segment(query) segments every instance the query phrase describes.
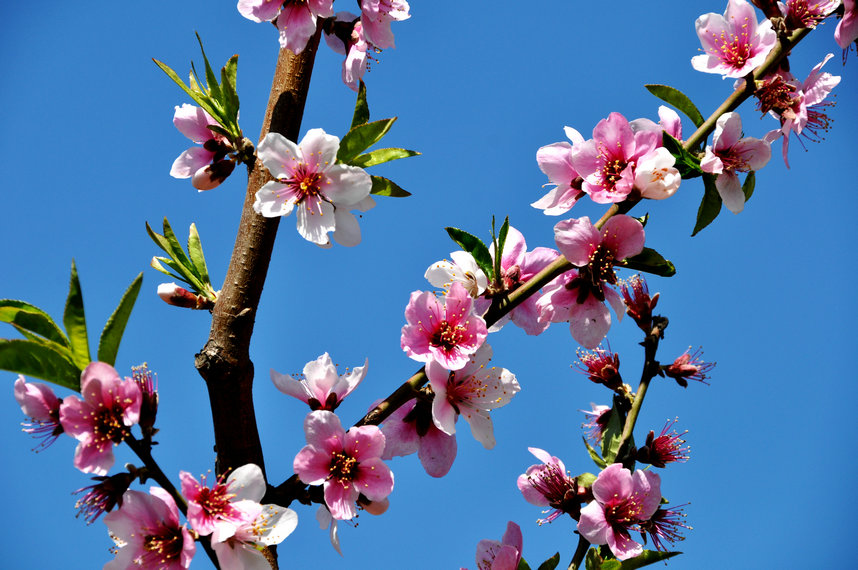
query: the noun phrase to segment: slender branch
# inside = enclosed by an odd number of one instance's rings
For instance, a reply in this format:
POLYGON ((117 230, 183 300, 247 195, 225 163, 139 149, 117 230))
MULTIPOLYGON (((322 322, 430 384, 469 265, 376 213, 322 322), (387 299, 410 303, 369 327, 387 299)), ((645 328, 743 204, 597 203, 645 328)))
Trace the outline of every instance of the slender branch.
MULTIPOLYGON (((222 290, 212 312, 212 324, 209 339, 202 351, 196 357, 196 366, 207 385, 212 413, 218 459, 216 470, 219 474, 248 463, 255 463, 264 470, 263 454, 255 417, 252 395, 254 369, 249 357, 249 348, 255 317, 268 268, 280 218, 265 218, 255 213, 252 208, 257 190, 272 178, 259 160, 249 169, 249 179, 236 241, 222 290)), ((277 132, 292 140, 297 140, 321 31, 320 27, 299 56, 282 49, 278 58, 261 137, 270 132, 277 132)))
POLYGON ((567 570, 577 570, 581 565, 590 546, 589 541, 582 536, 579 535, 579 539, 575 552, 567 570))

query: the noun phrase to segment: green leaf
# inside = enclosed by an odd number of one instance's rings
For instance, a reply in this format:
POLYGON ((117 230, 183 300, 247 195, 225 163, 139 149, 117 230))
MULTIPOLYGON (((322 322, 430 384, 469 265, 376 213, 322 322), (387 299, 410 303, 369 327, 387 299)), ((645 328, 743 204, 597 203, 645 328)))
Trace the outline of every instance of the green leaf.
POLYGON ((64 311, 63 320, 75 364, 81 371, 91 362, 83 302, 81 289, 76 267, 73 260, 71 272, 69 291, 64 311))
POLYGON ((98 360, 114 366, 121 339, 142 284, 143 276, 142 271, 124 293, 117 307, 108 320, 101 334, 98 347, 97 356, 98 360))
POLYGON ((370 117, 370 114, 366 97, 366 86, 364 82, 360 80, 358 93, 354 113, 350 130, 367 123, 370 117))
POLYGON ((67 345, 63 345, 52 340, 47 339, 24 329, 18 325, 12 324, 13 327, 26 339, 37 343, 46 347, 66 357, 70 361, 74 360, 71 350, 67 345))
POLYGON ((621 570, 623 564, 618 560, 614 559, 610 559, 602 562, 600 566, 601 570, 621 570))
POLYGON ((222 99, 221 91, 215 74, 211 66, 204 50, 200 35, 195 31, 195 35, 198 41, 204 59, 206 82, 206 89, 215 101, 221 101, 222 99))
POLYGON ((380 176, 372 175, 371 176, 372 183, 371 194, 380 196, 399 197, 406 197, 412 194, 408 192, 389 179, 380 176))
POLYGON ((597 478, 597 476, 589 472, 585 472, 580 474, 576 477, 576 481, 578 485, 583 487, 590 488, 597 478))
POLYGON ((677 89, 666 85, 649 84, 645 86, 648 91, 657 97, 673 106, 682 112, 691 119, 695 126, 699 127, 704 121, 702 114, 687 96, 677 89))
POLYGON ((531 569, 529 565, 523 557, 519 559, 519 562, 516 568, 516 570, 531 570, 531 569))
POLYGON ((188 242, 188 253, 196 273, 202 283, 209 283, 210 280, 198 232, 193 222, 190 227, 188 242))
POLYGON ((389 131, 397 117, 394 117, 360 125, 351 129, 341 140, 337 156, 337 163, 350 164, 352 160, 365 150, 376 143, 389 131))
POLYGON ((445 227, 446 231, 453 241, 457 243, 463 250, 471 254, 474 258, 477 264, 491 281, 494 275, 491 256, 488 248, 479 238, 463 230, 452 227, 445 227))
POLYGON ((398 148, 386 148, 374 150, 368 153, 358 155, 351 160, 348 164, 362 168, 366 168, 394 160, 420 155, 421 153, 416 151, 398 148))
POLYGON ((39 308, 22 301, 7 299, 0 299, 0 322, 6 322, 36 334, 67 347, 69 346, 69 342, 62 330, 53 320, 50 316, 39 308))
POLYGON ((558 551, 554 556, 544 561, 538 568, 538 570, 554 570, 558 566, 560 561, 560 556, 558 551))
POLYGON ((623 267, 645 272, 656 275, 667 277, 675 276, 676 270, 674 264, 665 258, 655 250, 644 246, 642 253, 625 260, 622 264, 623 267))
POLYGON ((585 560, 585 570, 600 570, 601 568, 602 559, 599 553, 598 548, 590 548, 587 553, 585 560))
POLYGON ((35 341, 16 339, 12 340, 0 339, 0 369, 48 381, 78 391, 80 390, 80 381, 81 369, 68 358, 47 346, 35 341))
POLYGON ((711 223, 719 215, 721 208, 722 200, 715 184, 715 176, 710 174, 703 174, 704 190, 704 195, 698 210, 697 219, 694 229, 692 233, 692 237, 711 223))
POLYGON ((611 411, 608 423, 603 433, 602 437, 601 454, 607 464, 613 463, 616 458, 622 436, 623 426, 620 417, 620 413, 615 403, 611 411))
POLYGON ((745 202, 747 202, 753 194, 755 187, 755 171, 750 171, 747 175, 742 187, 743 192, 745 196, 745 202))
POLYGON ((498 236, 498 245, 496 253, 496 258, 501 261, 509 229, 509 217, 507 216, 499 231, 498 236))
POLYGON ((170 260, 162 257, 153 257, 150 263, 150 266, 159 271, 173 278, 183 282, 191 286, 191 284, 188 280, 183 277, 176 274, 164 268, 161 262, 170 263, 170 260))
POLYGON ((213 107, 211 103, 211 99, 206 95, 195 85, 193 89, 188 87, 171 68, 162 62, 153 58, 153 62, 173 80, 182 90, 186 92, 192 100, 214 117, 218 117, 221 113, 213 107))
POLYGON ((237 61, 239 55, 233 55, 227 62, 221 71, 221 76, 223 97, 222 101, 227 119, 231 125, 237 122, 237 117, 240 104, 236 89, 237 61))
POLYGON ((664 131, 663 136, 663 145, 675 158, 675 166, 679 172, 682 179, 689 179, 701 176, 704 173, 700 166, 700 161, 698 157, 688 151, 683 147, 682 143, 664 131))
POLYGON ((620 566, 616 566, 622 570, 633 570, 668 559, 677 555, 682 554, 682 552, 674 551, 670 552, 658 551, 644 550, 640 555, 634 558, 623 561, 620 566))
POLYGON ((587 442, 586 438, 582 438, 591 458, 599 469, 604 469, 608 464, 601 458, 596 450, 587 442))

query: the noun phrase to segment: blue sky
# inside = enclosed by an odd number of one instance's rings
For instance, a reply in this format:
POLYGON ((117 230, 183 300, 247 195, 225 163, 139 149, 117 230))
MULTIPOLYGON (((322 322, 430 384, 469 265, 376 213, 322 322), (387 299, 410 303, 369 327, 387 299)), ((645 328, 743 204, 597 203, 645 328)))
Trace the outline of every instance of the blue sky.
MULTIPOLYGON (((693 71, 688 60, 699 51, 693 20, 703 12, 724 12, 724 3, 670 1, 658 4, 623 2, 600 7, 567 2, 497 3, 481 14, 449 0, 413 5, 411 20, 393 26, 398 48, 384 51, 366 78, 372 117, 400 117, 385 143, 420 150, 424 156, 373 168, 413 193, 408 199, 383 199, 362 218, 363 244, 324 251, 298 237, 292 217, 282 221, 250 352, 259 373, 254 393, 269 475, 277 483, 291 475, 292 458, 303 445, 303 405, 279 393, 268 380, 268 368, 293 374, 326 350, 342 368, 369 361, 368 377, 338 412, 350 424, 419 368, 398 346, 410 291, 430 288, 422 277, 426 267, 457 249, 442 229, 452 225, 487 237, 491 216, 508 216, 532 246, 552 246, 555 220, 530 207, 546 181, 534 160, 538 147, 562 140, 566 124, 587 135, 610 112, 655 119, 659 103, 642 85, 666 83, 686 91, 706 116, 729 92, 733 82, 693 71)), ((691 462, 662 469, 662 492, 674 504, 688 503, 688 521, 694 526, 671 568, 842 566, 853 558, 844 548, 858 502, 852 488, 856 418, 848 396, 856 375, 850 364, 855 348, 854 262, 856 183, 852 134, 858 130, 855 53, 842 68, 832 21, 796 49, 790 63, 800 79, 829 52, 836 53, 825 69, 842 77, 825 142, 792 147, 790 171, 776 156, 757 176, 757 191, 740 216, 724 211, 712 226, 690 238, 703 185, 687 180, 671 200, 641 204, 632 213, 650 213, 646 242, 677 264, 677 276, 648 280, 670 322, 659 358, 669 362, 692 344, 718 363, 709 386, 655 382, 648 395, 637 438, 677 416, 692 448, 691 462)), ((116 363, 120 374, 145 361, 159 375, 161 400, 157 457, 168 474, 207 472, 215 460, 206 390, 192 363, 208 336, 209 314, 173 309, 154 295, 162 276, 147 266, 158 251, 143 229, 167 216, 182 239, 190 222, 197 224, 213 276, 223 276, 235 236, 245 185, 240 172, 216 190, 200 193, 168 175, 171 163, 189 142, 170 124, 174 106, 189 101, 150 61, 155 56, 183 74, 199 54, 193 32, 200 32, 213 65, 238 52, 242 127, 251 139, 259 132, 278 48, 274 28, 241 19, 232 3, 190 2, 127 4, 90 11, 68 2, 2 4, 4 77, 0 90, 5 129, 0 145, 8 167, 2 173, 4 204, 1 297, 28 300, 60 319, 73 257, 80 274, 93 337, 139 271, 145 282, 116 363)), ((344 559, 333 551, 309 508, 298 505, 299 527, 279 548, 283 567, 435 569, 474 565, 475 546, 481 538, 500 538, 509 519, 523 526, 525 557, 535 566, 559 550, 566 565, 577 543, 571 519, 537 528, 540 509, 523 501, 514 479, 535 461, 526 447, 541 447, 560 457, 572 473, 595 470, 580 442, 581 408, 608 401, 608 393, 571 369, 576 347, 565 325, 556 325, 537 339, 509 326, 491 338, 495 364, 515 372, 523 391, 493 416, 498 445, 487 452, 460 423, 459 456, 448 477, 427 477, 414 456, 391 461, 397 482, 388 513, 340 528, 344 559)), ((97 568, 112 558, 105 526, 74 519, 74 490, 90 482, 71 465, 74 443, 67 437, 39 455, 29 451, 36 443, 19 431, 22 415, 12 396, 13 373, 5 373, 9 397, 0 400, 2 485, 6 492, 5 568, 97 568)), ((355 95, 340 82, 341 57, 321 47, 301 132, 317 126, 342 137, 349 125, 355 95)), ((637 328, 624 321, 608 335, 627 382, 635 382, 641 361, 637 328)), ((747 135, 760 137, 777 123, 746 104, 741 110, 747 135)), ((583 202, 568 215, 599 217, 603 207, 583 202)), ((120 449, 117 466, 134 459, 120 449)), ((209 567, 202 555, 191 567, 209 567)))

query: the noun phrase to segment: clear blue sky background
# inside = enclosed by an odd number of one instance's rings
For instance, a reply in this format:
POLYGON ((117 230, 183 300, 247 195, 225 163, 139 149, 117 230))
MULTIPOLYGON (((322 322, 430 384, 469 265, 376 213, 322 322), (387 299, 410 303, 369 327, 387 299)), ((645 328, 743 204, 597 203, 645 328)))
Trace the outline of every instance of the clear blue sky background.
MULTIPOLYGON (((413 19, 393 26, 398 48, 383 52, 367 77, 372 117, 400 117, 385 143, 421 150, 424 156, 374 168, 414 193, 408 200, 383 199, 362 219, 363 243, 355 249, 320 250, 296 235, 294 217, 283 220, 256 326, 251 355, 259 372, 255 396, 268 470, 276 483, 290 476, 293 456, 304 445, 302 404, 279 393, 268 380, 268 368, 291 374, 326 350, 343 368, 369 360, 369 376, 339 410, 344 423, 352 422, 419 368, 398 347, 409 292, 428 288, 422 272, 456 248, 441 228, 451 224, 487 236, 491 215, 509 215, 531 246, 552 246, 555 221, 527 205, 544 193, 534 154, 539 147, 562 139, 565 124, 585 133, 611 112, 655 118, 659 102, 642 88, 645 83, 669 83, 688 93, 706 115, 729 93, 733 81, 693 71, 688 60, 699 51, 693 20, 703 12, 724 12, 721 1, 618 2, 599 5, 568 2, 496 3, 484 8, 446 0, 413 4, 413 19)), ((692 461, 662 470, 663 494, 675 504, 689 502, 688 519, 694 526, 670 567, 688 569, 842 567, 855 561, 849 545, 855 509, 854 322, 856 177, 854 173, 858 62, 853 52, 844 70, 830 22, 796 50, 791 65, 801 79, 828 51, 836 53, 826 69, 841 76, 832 130, 823 144, 793 145, 790 172, 776 156, 758 176, 757 190, 742 215, 723 214, 711 227, 690 239, 703 185, 686 181, 672 200, 641 204, 635 214, 651 213, 646 242, 676 262, 676 278, 649 280, 670 323, 660 356, 668 362, 690 345, 703 345, 706 358, 718 361, 710 386, 657 382, 648 395, 638 437, 676 416, 692 447, 692 461)), ((173 107, 189 100, 150 61, 156 56, 184 75, 192 59, 201 62, 193 32, 199 30, 214 65, 238 52, 241 125, 252 139, 259 131, 278 48, 274 28, 242 19, 231 2, 186 1, 89 6, 66 2, 2 3, 3 80, 0 84, 3 207, 0 297, 25 299, 61 318, 71 258, 78 263, 93 338, 136 273, 145 271, 144 286, 116 363, 121 373, 144 361, 160 376, 159 459, 167 473, 203 473, 214 465, 207 392, 192 363, 208 335, 209 315, 170 308, 154 295, 162 276, 147 266, 157 250, 143 229, 167 216, 183 239, 190 222, 197 222, 213 276, 224 275, 246 186, 240 171, 214 192, 202 193, 168 175, 172 161, 189 143, 171 124, 173 107)), ((516 477, 535 461, 525 448, 539 446, 562 458, 572 473, 595 470, 580 442, 581 408, 608 401, 608 394, 571 369, 576 346, 564 324, 535 339, 512 327, 490 337, 496 364, 514 371, 523 389, 510 405, 493 414, 498 445, 486 452, 460 421, 459 456, 447 478, 427 477, 414 456, 391 461, 397 484, 384 517, 361 516, 357 528, 341 525, 344 559, 334 552, 309 509, 298 504, 299 528, 280 547, 282 566, 297 568, 473 568, 477 541, 500 537, 509 519, 523 526, 525 556, 534 567, 559 549, 566 565, 577 541, 571 519, 538 528, 539 509, 525 502, 515 487, 516 477)), ((74 519, 74 490, 90 482, 72 467, 73 441, 66 437, 38 456, 30 451, 35 442, 19 431, 22 415, 12 396, 13 373, 4 373, 8 395, 0 400, 0 485, 4 490, 3 568, 97 568, 112 558, 106 527, 74 519)), ((301 132, 316 126, 341 136, 349 125, 355 95, 340 82, 340 56, 321 46, 301 132)), ((609 337, 628 383, 637 381, 641 359, 637 327, 624 321, 609 337)), ((745 104, 742 111, 746 134, 760 137, 776 123, 745 104)), ((603 208, 584 202, 570 214, 598 217, 603 208)), ((134 459, 121 449, 117 465, 134 459)), ((191 567, 209 567, 201 554, 191 567)), ((336 9, 356 8, 338 0, 336 9)))

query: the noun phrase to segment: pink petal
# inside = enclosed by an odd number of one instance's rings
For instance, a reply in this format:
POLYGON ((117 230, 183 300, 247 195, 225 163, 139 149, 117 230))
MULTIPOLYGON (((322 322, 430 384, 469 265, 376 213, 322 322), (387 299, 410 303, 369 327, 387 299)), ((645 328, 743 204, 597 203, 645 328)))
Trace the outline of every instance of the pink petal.
POLYGON ((633 489, 631 472, 618 463, 615 463, 608 466, 601 472, 592 486, 592 491, 595 499, 602 503, 608 503, 612 501, 625 500, 629 498, 633 489))
POLYGON ((601 236, 590 221, 589 217, 585 216, 581 218, 565 220, 557 223, 554 228, 555 236, 555 241, 560 251, 571 264, 580 267, 585 267, 589 262, 589 257, 601 242, 601 236))
POLYGON ((427 474, 433 477, 442 477, 448 473, 453 463, 457 453, 457 444, 455 436, 449 435, 434 427, 434 425, 429 427, 427 433, 420 440, 418 451, 418 456, 427 474))
POLYGON ((357 514, 355 502, 359 495, 359 491, 355 485, 348 485, 347 487, 337 481, 330 480, 325 482, 324 487, 324 498, 333 518, 340 520, 348 520, 354 518, 357 514))
POLYGON ((732 213, 737 214, 744 210, 745 198, 737 173, 731 170, 718 175, 716 179, 716 187, 724 204, 732 213))
POLYGON ((384 499, 392 492, 394 485, 394 477, 392 471, 381 459, 376 457, 365 461, 360 462, 358 475, 354 482, 356 488, 364 495, 372 501, 379 501, 384 499))
POLYGON ((637 220, 627 215, 617 215, 609 219, 601 229, 602 242, 613 250, 618 261, 639 254, 643 249, 645 241, 645 233, 642 224, 637 220))

